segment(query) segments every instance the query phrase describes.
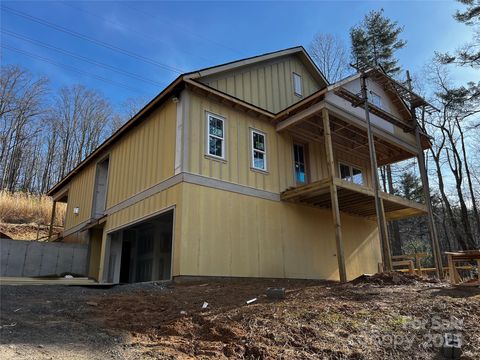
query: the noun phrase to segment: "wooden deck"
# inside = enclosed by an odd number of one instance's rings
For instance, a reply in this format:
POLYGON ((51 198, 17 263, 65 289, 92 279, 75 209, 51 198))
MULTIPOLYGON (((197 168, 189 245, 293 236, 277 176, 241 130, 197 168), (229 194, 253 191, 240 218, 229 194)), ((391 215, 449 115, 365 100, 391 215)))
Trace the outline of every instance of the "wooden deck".
MULTIPOLYGON (((340 211, 351 214, 371 218, 375 218, 376 214, 374 193, 373 189, 355 184, 336 178, 332 179, 337 187, 339 207, 340 211)), ((330 183, 329 178, 286 190, 281 195, 281 199, 284 201, 309 205, 324 208, 331 208, 330 183)), ((427 215, 427 210, 425 205, 393 195, 382 192, 380 192, 380 196, 383 200, 386 218, 388 220, 393 220, 416 216, 427 215)))

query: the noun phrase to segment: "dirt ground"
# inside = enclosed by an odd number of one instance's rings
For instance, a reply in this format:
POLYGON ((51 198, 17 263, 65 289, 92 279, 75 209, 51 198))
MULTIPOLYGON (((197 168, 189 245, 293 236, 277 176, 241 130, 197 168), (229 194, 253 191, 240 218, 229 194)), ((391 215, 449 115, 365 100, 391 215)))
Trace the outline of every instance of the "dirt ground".
POLYGON ((476 287, 452 287, 448 284, 426 281, 413 277, 387 274, 344 284, 321 281, 232 279, 166 284, 149 283, 102 288, 55 286, 0 286, 0 359, 188 359, 199 358, 296 359, 443 359, 441 343, 445 332, 461 334, 463 359, 480 359, 480 289, 476 287), (267 287, 285 287, 287 297, 282 300, 268 299, 265 294, 267 287), (258 300, 247 305, 246 301, 254 298, 258 300))

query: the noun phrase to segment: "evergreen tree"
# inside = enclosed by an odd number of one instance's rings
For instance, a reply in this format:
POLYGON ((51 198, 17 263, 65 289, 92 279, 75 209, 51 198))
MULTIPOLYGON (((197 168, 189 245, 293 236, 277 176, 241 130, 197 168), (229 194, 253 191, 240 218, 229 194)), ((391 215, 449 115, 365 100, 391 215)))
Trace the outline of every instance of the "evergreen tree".
POLYGON ((392 21, 383 15, 383 8, 379 11, 372 11, 368 13, 360 24, 350 29, 352 57, 355 63, 362 63, 374 66, 379 65, 384 69, 386 73, 393 76, 397 75, 401 72, 401 68, 398 64, 398 60, 395 56, 396 51, 402 48, 406 45, 406 41, 399 38, 403 30, 396 21, 392 21))
POLYGON ((416 202, 425 200, 424 199, 423 187, 420 180, 420 179, 411 172, 407 171, 400 176, 398 190, 396 191, 397 195, 398 195, 409 200, 416 201, 416 202))
POLYGON ((437 54, 440 60, 445 64, 453 63, 462 66, 469 66, 475 68, 480 68, 480 0, 457 0, 468 7, 463 12, 457 11, 454 17, 457 21, 473 28, 474 33, 473 36, 472 41, 464 45, 457 50, 454 55, 448 54, 437 54))

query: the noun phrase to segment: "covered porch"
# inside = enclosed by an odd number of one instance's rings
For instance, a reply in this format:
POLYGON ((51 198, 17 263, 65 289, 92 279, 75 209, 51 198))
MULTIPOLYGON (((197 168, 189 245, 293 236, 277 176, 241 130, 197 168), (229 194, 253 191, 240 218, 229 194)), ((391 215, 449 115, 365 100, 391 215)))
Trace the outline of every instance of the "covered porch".
MULTIPOLYGON (((416 105, 408 106, 409 100, 403 97, 399 98, 394 91, 385 86, 386 96, 397 99, 399 112, 387 111, 369 101, 365 80, 367 76, 363 74, 359 79, 361 86, 361 93, 352 92, 341 82, 318 92, 278 114, 274 120, 277 132, 287 132, 295 138, 311 142, 321 143, 325 151, 327 173, 319 179, 309 179, 304 183, 284 190, 280 195, 283 201, 331 209, 336 240, 338 265, 341 281, 346 281, 346 269, 343 251, 341 212, 372 219, 377 221, 382 254, 383 270, 392 270, 392 259, 388 237, 387 221, 416 216, 428 216, 434 258, 437 270, 442 268, 436 233, 433 222, 423 152, 430 147, 429 139, 418 125, 413 110, 416 105), (381 191, 378 173, 379 167, 411 158, 417 158, 425 192, 425 204, 420 203, 381 191), (364 159, 370 165, 370 169, 363 173, 363 182, 357 183, 343 176, 338 169, 340 164, 336 155, 340 150, 364 159)), ((416 102, 421 101, 415 94, 409 93, 416 102)), ((428 108, 428 104, 422 102, 423 109, 428 108)))

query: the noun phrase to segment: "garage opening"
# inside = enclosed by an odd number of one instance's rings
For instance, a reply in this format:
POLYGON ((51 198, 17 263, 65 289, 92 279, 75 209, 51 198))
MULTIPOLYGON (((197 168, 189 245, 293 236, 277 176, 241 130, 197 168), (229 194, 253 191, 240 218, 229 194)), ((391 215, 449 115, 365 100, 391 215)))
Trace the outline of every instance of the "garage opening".
POLYGON ((173 221, 173 210, 168 212, 118 231, 112 234, 110 240, 110 256, 108 269, 108 281, 118 283, 131 283, 171 279, 172 249, 173 221))

